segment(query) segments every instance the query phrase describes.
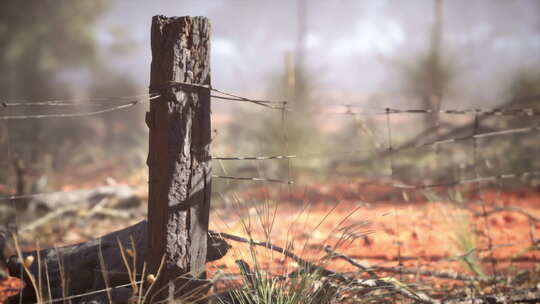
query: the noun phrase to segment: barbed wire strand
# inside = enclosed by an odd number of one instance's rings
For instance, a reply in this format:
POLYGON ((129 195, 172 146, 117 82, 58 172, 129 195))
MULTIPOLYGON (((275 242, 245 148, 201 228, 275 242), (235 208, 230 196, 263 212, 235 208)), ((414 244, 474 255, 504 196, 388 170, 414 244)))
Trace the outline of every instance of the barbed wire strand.
MULTIPOLYGON (((497 175, 480 177, 468 179, 459 180, 447 183, 428 184, 420 185, 414 185, 389 181, 390 182, 378 181, 378 182, 387 186, 402 189, 420 189, 455 186, 473 183, 495 181, 506 179, 520 179, 537 175, 540 176, 540 171, 527 171, 525 172, 501 174, 497 175)), ((78 189, 76 190, 60 191, 39 193, 18 195, 1 196, 0 200, 14 200, 31 198, 48 196, 49 195, 55 195, 63 193, 75 193, 83 191, 93 190, 91 189, 78 189)), ((286 181, 286 180, 271 179, 252 177, 239 177, 227 176, 213 175, 213 178, 248 181, 267 182, 272 182, 288 184, 294 184, 293 180, 286 181)))
POLYGON ((128 102, 131 100, 146 97, 151 98, 157 94, 153 94, 145 93, 146 94, 131 95, 127 96, 109 97, 105 97, 74 99, 58 99, 42 101, 30 102, 0 102, 0 108, 15 107, 22 107, 45 106, 81 106, 100 105, 118 102, 128 102))
POLYGON ((239 99, 231 97, 226 97, 215 95, 211 95, 212 98, 228 101, 236 101, 243 102, 254 103, 267 108, 274 109, 283 110, 287 111, 287 109, 282 109, 281 107, 277 106, 273 106, 273 105, 258 101, 259 100, 253 100, 239 99))
MULTIPOLYGON (((502 108, 488 109, 445 109, 441 110, 425 109, 401 109, 388 107, 384 108, 380 107, 370 107, 372 109, 382 110, 374 113, 362 112, 354 112, 351 108, 365 109, 369 107, 344 103, 337 104, 327 104, 324 106, 331 106, 346 107, 345 112, 325 113, 330 114, 343 114, 366 115, 381 115, 405 113, 414 114, 430 114, 434 113, 449 114, 456 114, 460 115, 467 114, 496 115, 503 116, 507 115, 514 116, 536 116, 540 115, 540 110, 533 108, 514 108, 506 109, 502 108)), ((74 105, 78 105, 78 103, 86 101, 101 102, 121 102, 126 99, 131 99, 143 96, 152 95, 156 93, 147 93, 137 95, 113 97, 102 97, 82 99, 60 99, 44 101, 30 102, 4 102, 0 101, 0 107, 21 106, 74 105)), ((255 103, 261 105, 277 109, 284 108, 280 106, 270 106, 271 104, 278 105, 288 103, 284 101, 266 100, 249 98, 214 88, 211 85, 197 84, 175 81, 171 81, 167 83, 171 86, 180 86, 180 85, 205 88, 229 97, 211 95, 211 97, 226 100, 255 103)), ((540 94, 530 96, 512 100, 505 103, 506 104, 539 99, 540 94)), ((294 110, 285 107, 287 112, 294 110)))
POLYGON ((389 149, 390 148, 376 150, 372 149, 355 149, 346 151, 332 152, 312 153, 293 155, 279 155, 257 156, 244 156, 214 157, 211 159, 220 160, 263 160, 282 159, 297 158, 320 157, 342 155, 346 155, 358 153, 383 152, 385 151, 394 153, 405 150, 439 145, 462 141, 506 135, 536 131, 540 131, 540 126, 534 126, 534 127, 510 129, 506 130, 481 133, 465 136, 433 141, 409 146, 400 147, 389 149))
MULTIPOLYGON (((474 115, 475 112, 487 116, 511 116, 515 117, 528 116, 540 116, 540 110, 530 108, 510 109, 470 109, 460 110, 454 109, 433 111, 428 109, 396 109, 388 108, 390 111, 382 110, 370 110, 363 107, 346 104, 345 105, 339 104, 325 104, 327 105, 322 105, 320 109, 309 111, 310 113, 328 115, 348 115, 371 116, 379 116, 388 114, 432 114, 434 113, 452 115, 474 115), (328 109, 336 108, 337 107, 342 107, 345 109, 341 110, 332 111, 328 109), (356 111, 352 110, 352 108, 358 108, 364 110, 356 111)), ((293 110, 288 108, 287 111, 292 112, 300 112, 305 113, 308 111, 301 111, 293 110)))
MULTIPOLYGON (((372 107, 372 109, 384 109, 384 111, 371 113, 363 112, 355 112, 350 109, 354 108, 367 108, 363 106, 357 106, 349 104, 327 104, 324 106, 337 106, 346 107, 346 111, 333 113, 323 112, 326 114, 338 114, 361 115, 381 115, 407 113, 410 114, 430 114, 434 113, 460 115, 469 115, 477 113, 484 115, 507 116, 536 116, 540 115, 540 110, 532 108, 495 109, 445 109, 441 110, 425 109, 410 109, 384 108, 372 107)), ((210 87, 209 88, 214 91, 230 97, 226 98, 218 96, 212 96, 212 97, 235 101, 252 102, 260 105, 269 104, 276 104, 285 103, 282 101, 278 101, 254 99, 244 97, 210 87)), ((524 98, 522 98, 523 100, 536 99, 540 98, 540 94, 524 98)), ((290 108, 285 108, 285 111, 298 112, 290 108)), ((272 107, 270 108, 280 109, 280 107, 272 107)))
POLYGON ((261 103, 270 104, 274 104, 283 105, 284 108, 287 103, 287 101, 264 100, 243 97, 235 94, 229 93, 219 89, 211 88, 211 90, 229 97, 234 98, 239 101, 244 101, 261 103), (285 105, 282 104, 286 103, 285 104, 285 105))
POLYGON ((264 160, 283 159, 288 159, 301 157, 302 156, 292 155, 274 155, 272 156, 241 156, 221 157, 212 157, 213 160, 264 160))
MULTIPOLYGON (((424 109, 407 109, 370 107, 373 109, 379 109, 383 111, 375 112, 357 112, 352 110, 352 108, 366 109, 368 107, 349 104, 325 104, 324 107, 343 107, 346 109, 342 112, 336 112, 318 111, 318 113, 325 114, 367 115, 410 114, 431 114, 435 113, 459 115, 469 115, 474 114, 502 116, 540 116, 540 110, 533 108, 490 109, 446 109, 442 110, 424 109)), ((76 106, 83 105, 82 102, 87 101, 84 105, 104 103, 120 102, 142 96, 150 96, 156 93, 114 97, 102 97, 83 99, 62 99, 32 102, 0 102, 0 107, 18 107, 41 106, 76 106)), ((279 105, 288 103, 285 101, 266 100, 249 98, 223 91, 212 87, 208 85, 196 84, 174 81, 168 82, 172 86, 177 86, 181 85, 206 88, 210 90, 227 96, 210 95, 212 98, 233 101, 254 103, 265 107, 287 111, 300 112, 306 112, 294 110, 285 106, 279 106, 279 105)), ((525 100, 540 98, 540 95, 532 95, 525 100)))
POLYGON ((12 115, 0 116, 0 120, 11 120, 34 119, 57 118, 69 118, 91 116, 111 112, 131 107, 146 101, 150 101, 156 99, 160 97, 158 94, 154 96, 150 97, 146 100, 135 100, 122 105, 116 106, 94 111, 74 113, 57 113, 47 114, 25 115, 12 115))
POLYGON ((247 181, 264 182, 268 182, 286 184, 294 184, 294 180, 286 180, 272 179, 253 177, 240 177, 228 176, 214 175, 211 177, 215 178, 232 180, 247 181))
POLYGON ((536 109, 530 108, 521 108, 517 109, 484 109, 486 110, 478 109, 474 109, 454 110, 456 109, 440 110, 436 111, 428 109, 390 109, 392 114, 399 114, 403 113, 412 114, 430 114, 437 113, 441 114, 458 115, 472 115, 479 114, 483 115, 502 116, 536 116, 540 115, 540 111, 536 109))
MULTIPOLYGON (((197 84, 175 81, 170 81, 169 84, 171 86, 189 86, 196 87, 205 88, 226 96, 210 95, 211 98, 219 99, 228 101, 247 102, 253 103, 261 106, 273 109, 280 109, 280 106, 274 106, 271 104, 278 104, 282 102, 280 102, 265 100, 258 100, 244 97, 217 89, 214 88, 210 85, 197 84)), ((156 89, 158 88, 153 88, 156 89)))
POLYGON ((75 193, 85 192, 88 191, 96 189, 94 188, 90 188, 86 189, 79 189, 71 190, 57 191, 45 192, 28 194, 16 195, 10 195, 0 196, 0 201, 7 200, 14 200, 25 199, 41 197, 46 197, 46 196, 62 194, 75 193))
POLYGON ((533 176, 540 175, 540 171, 525 171, 527 172, 513 173, 503 174, 488 176, 480 177, 469 179, 464 179, 446 183, 439 183, 419 185, 414 185, 402 183, 381 182, 384 184, 391 187, 406 189, 422 189, 442 187, 449 187, 467 184, 474 183, 482 182, 495 181, 506 179, 520 179, 533 176))
POLYGON ((457 115, 470 115, 479 114, 489 116, 540 116, 540 110, 532 108, 497 109, 449 109, 443 110, 421 109, 402 109, 386 108, 384 111, 364 112, 353 111, 352 108, 366 109, 364 107, 347 104, 330 104, 324 106, 328 107, 345 107, 344 111, 330 112, 320 111, 324 114, 351 115, 384 115, 388 113, 393 114, 432 114, 436 113, 440 114, 457 115))

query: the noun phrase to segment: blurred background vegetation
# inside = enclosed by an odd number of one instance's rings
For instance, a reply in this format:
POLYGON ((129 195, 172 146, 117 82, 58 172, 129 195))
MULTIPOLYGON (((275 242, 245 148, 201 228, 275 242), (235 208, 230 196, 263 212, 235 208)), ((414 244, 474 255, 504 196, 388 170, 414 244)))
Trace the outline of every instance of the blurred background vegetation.
MULTIPOLYGON (((485 132, 537 125, 538 117, 460 116, 441 114, 339 115, 348 109, 371 113, 390 107, 422 109, 538 108, 540 89, 540 2, 534 0, 512 1, 419 0, 403 2, 389 1, 282 1, 248 2, 224 1, 201 2, 193 1, 77 1, 55 0, 12 1, 0 0, 0 99, 8 101, 35 101, 71 98, 82 100, 92 97, 126 96, 146 93, 150 65, 149 34, 151 15, 207 15, 213 22, 213 86, 255 98, 287 101, 288 111, 259 109, 255 106, 215 102, 213 108, 215 135, 214 156, 285 155, 305 156, 289 160, 236 163, 223 161, 215 164, 215 172, 227 175, 293 179, 300 183, 352 177, 393 178, 408 182, 431 182, 538 169, 537 132, 478 140, 477 152, 473 152, 471 141, 392 153, 384 152, 389 146, 396 147, 485 132)), ((1 192, 33 193, 53 190, 76 181, 65 176, 78 177, 80 182, 111 176, 120 179, 145 170, 147 135, 143 117, 144 106, 137 106, 130 109, 87 118, 0 121, 1 192)), ((0 115, 55 112, 48 108, 2 108, 0 115)), ((243 184, 216 181, 215 191, 220 192, 243 184)))
MULTIPOLYGON (((111 35, 115 35, 115 42, 107 50, 98 44, 97 26, 103 16, 112 6, 110 1, 47 1, 0 1, 0 39, 2 43, 0 50, 0 68, 3 72, 0 83, 3 101, 27 102, 49 100, 76 99, 81 101, 83 111, 95 110, 95 106, 84 100, 90 97, 101 97, 133 95, 142 93, 131 77, 111 68, 109 61, 119 59, 129 50, 127 38, 120 28, 110 28, 111 35)), ((0 175, 0 184, 16 185, 17 194, 44 192, 59 186, 56 180, 62 173, 85 174, 80 169, 90 164, 96 167, 109 166, 120 160, 127 166, 132 165, 129 161, 133 156, 131 151, 145 145, 144 134, 140 118, 140 109, 130 109, 121 113, 113 113, 87 118, 9 120, 2 122, 1 140, 3 169, 0 175)), ((1 115, 16 115, 54 113, 49 107, 24 107, 4 109, 1 115)), ((63 107, 59 112, 67 111, 63 107)))

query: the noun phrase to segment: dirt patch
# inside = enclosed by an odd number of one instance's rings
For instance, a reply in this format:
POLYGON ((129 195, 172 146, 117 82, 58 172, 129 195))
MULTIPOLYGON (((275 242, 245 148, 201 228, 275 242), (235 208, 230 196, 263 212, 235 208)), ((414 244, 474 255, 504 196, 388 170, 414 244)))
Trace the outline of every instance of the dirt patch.
MULTIPOLYGON (((457 272, 472 275, 499 275, 532 268, 540 262, 540 254, 533 246, 534 236, 540 232, 540 225, 530 217, 540 218, 540 192, 536 189, 521 189, 504 192, 496 189, 484 189, 479 196, 472 188, 463 190, 461 202, 452 201, 443 195, 441 200, 427 202, 426 195, 418 191, 403 192, 387 186, 365 181, 358 182, 314 185, 272 191, 267 188, 256 188, 237 194, 243 204, 215 211, 211 220, 212 229, 259 240, 268 240, 314 262, 324 262, 328 268, 342 272, 359 270, 344 261, 333 259, 325 260, 324 246, 328 245, 367 266, 404 266, 410 268, 457 272), (504 211, 504 207, 516 208, 504 211)), ((281 254, 258 247, 257 263, 268 270, 278 272, 289 271, 297 266, 294 261, 284 258, 281 254)), ((221 260, 214 263, 211 267, 236 272, 235 260, 241 258, 252 264, 253 260, 247 245, 232 243, 237 248, 221 260)))

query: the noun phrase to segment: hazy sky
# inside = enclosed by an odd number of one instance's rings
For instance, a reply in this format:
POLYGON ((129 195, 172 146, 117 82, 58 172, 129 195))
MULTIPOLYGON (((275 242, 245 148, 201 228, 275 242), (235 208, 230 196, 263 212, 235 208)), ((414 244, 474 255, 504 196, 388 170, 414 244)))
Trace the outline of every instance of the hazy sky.
MULTIPOLYGON (((142 87, 148 86, 150 62, 150 28, 152 16, 158 14, 170 16, 197 15, 207 16, 212 21, 212 80, 215 87, 250 94, 263 94, 268 87, 268 81, 284 70, 285 52, 294 50, 297 36, 297 1, 251 1, 245 0, 167 1, 119 0, 100 25, 99 39, 104 51, 115 42, 111 29, 122 29, 131 43, 130 53, 115 57, 112 64, 129 75, 142 87)), ((345 96, 370 96, 399 91, 399 65, 414 62, 415 55, 429 50, 429 37, 433 20, 433 0, 378 0, 320 1, 308 0, 306 5, 307 33, 305 41, 306 63, 310 72, 325 90, 345 96)), ((473 0, 443 0, 443 39, 444 55, 452 61, 461 74, 455 83, 476 96, 496 97, 505 80, 520 68, 540 63, 540 0, 473 0)))

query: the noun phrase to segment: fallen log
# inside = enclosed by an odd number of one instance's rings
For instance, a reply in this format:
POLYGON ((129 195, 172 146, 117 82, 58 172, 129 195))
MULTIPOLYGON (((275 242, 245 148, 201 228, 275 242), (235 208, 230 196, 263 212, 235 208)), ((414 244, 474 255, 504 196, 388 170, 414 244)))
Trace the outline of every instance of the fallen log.
POLYGON ((126 206, 139 205, 141 201, 132 188, 126 185, 116 185, 114 186, 105 186, 92 189, 87 189, 39 194, 30 196, 28 203, 30 205, 35 205, 39 208, 43 208, 47 211, 54 210, 68 206, 79 206, 81 209, 88 205, 96 204, 106 198, 115 199, 118 201, 117 205, 126 206))
MULTIPOLYGON (((142 273, 143 265, 143 260, 147 246, 147 222, 144 220, 132 226, 123 229, 83 243, 67 246, 23 253, 23 258, 34 256, 34 263, 28 268, 37 281, 41 283, 41 289, 44 295, 49 295, 49 289, 53 299, 79 294, 112 286, 117 286, 130 283, 127 269, 122 257, 118 242, 120 242, 127 253, 130 265, 135 257, 135 269, 130 269, 138 274, 142 273)), ((17 277, 22 277, 26 284, 26 288, 22 292, 23 303, 36 300, 35 293, 30 278, 22 270, 20 259, 14 255, 7 259, 7 266, 11 275, 17 277)), ((210 233, 208 237, 208 245, 207 262, 217 260, 224 256, 231 247, 227 242, 214 233, 210 233)), ((140 275, 136 279, 141 279, 140 275)))

